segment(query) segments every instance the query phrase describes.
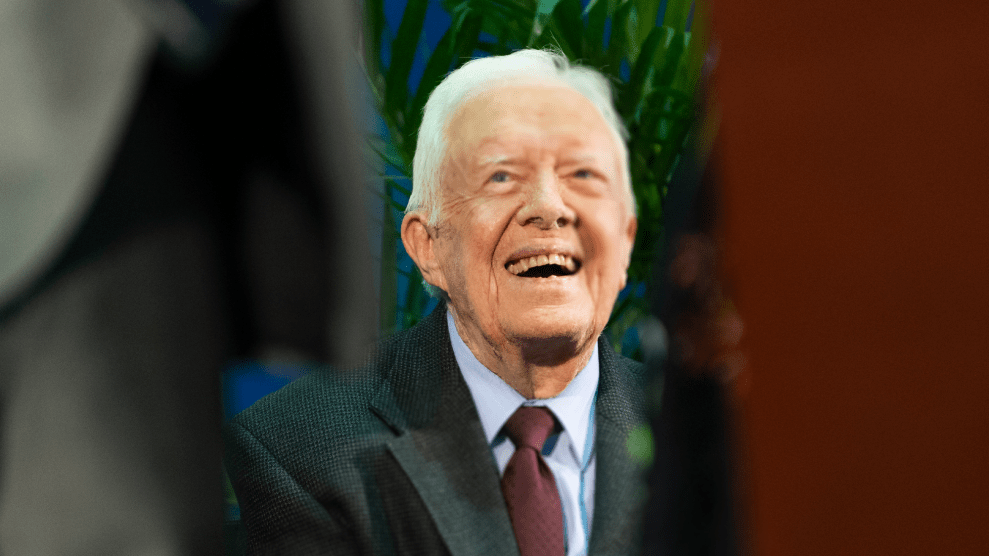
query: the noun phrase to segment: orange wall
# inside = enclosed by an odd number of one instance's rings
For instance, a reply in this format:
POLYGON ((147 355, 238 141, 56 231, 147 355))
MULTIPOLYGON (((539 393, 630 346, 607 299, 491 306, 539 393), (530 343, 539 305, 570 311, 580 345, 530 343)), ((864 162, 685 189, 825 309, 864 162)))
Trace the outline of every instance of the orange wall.
POLYGON ((746 346, 752 382, 743 401, 744 431, 749 456, 750 520, 757 555, 989 554, 989 443, 984 433, 989 426, 989 181, 989 9, 982 2, 716 0, 714 29, 722 47, 717 82, 721 104, 726 220, 730 268, 740 309, 747 324, 746 346))

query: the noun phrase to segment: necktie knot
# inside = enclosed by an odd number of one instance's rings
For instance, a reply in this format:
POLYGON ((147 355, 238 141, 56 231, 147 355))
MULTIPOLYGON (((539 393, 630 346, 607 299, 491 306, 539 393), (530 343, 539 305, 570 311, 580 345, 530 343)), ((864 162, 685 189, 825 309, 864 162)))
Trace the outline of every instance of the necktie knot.
POLYGON ((506 435, 510 438, 517 448, 526 447, 533 448, 539 453, 542 449, 543 445, 555 428, 555 420, 551 412, 546 407, 534 407, 522 406, 506 422, 504 428, 506 435))

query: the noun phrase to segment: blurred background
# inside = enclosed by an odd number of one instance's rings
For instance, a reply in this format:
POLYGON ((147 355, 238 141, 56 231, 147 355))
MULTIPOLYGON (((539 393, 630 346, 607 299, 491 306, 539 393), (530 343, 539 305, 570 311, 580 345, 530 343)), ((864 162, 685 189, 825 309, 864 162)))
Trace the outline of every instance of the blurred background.
POLYGON ((8 0, 0 6, 0 546, 1 554, 231 554, 242 549, 236 503, 223 485, 219 424, 268 392, 327 363, 346 369, 374 339, 411 326, 433 307, 397 236, 422 104, 435 83, 470 57, 550 45, 611 77, 629 131, 632 175, 641 218, 628 288, 622 292, 607 333, 616 350, 652 362, 665 350, 651 313, 673 328, 677 306, 665 269, 678 233, 703 233, 718 246, 720 280, 745 321, 747 370, 737 375, 698 375, 670 366, 652 385, 653 421, 629 445, 645 464, 655 462, 647 552, 667 554, 982 554, 989 543, 983 522, 989 515, 985 340, 989 316, 985 162, 989 57, 986 9, 965 2, 835 2, 813 6, 774 0, 718 0, 713 5, 673 0, 360 0, 320 3, 256 0, 8 0))
POLYGON ((0 423, 0 554, 217 554, 223 552, 224 492, 219 431, 223 416, 221 391, 239 403, 267 392, 318 363, 352 364, 377 333, 368 228, 364 191, 368 176, 358 144, 370 108, 354 54, 361 17, 358 4, 255 1, 15 1, 0 5, 0 185, 0 263, 0 423))

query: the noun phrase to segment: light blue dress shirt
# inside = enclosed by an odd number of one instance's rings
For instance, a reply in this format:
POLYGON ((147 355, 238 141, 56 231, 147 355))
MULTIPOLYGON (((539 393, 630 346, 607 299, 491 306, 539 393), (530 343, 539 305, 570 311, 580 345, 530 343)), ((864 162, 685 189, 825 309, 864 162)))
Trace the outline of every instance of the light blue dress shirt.
POLYGON ((543 448, 543 457, 552 472, 560 494, 564 517, 566 556, 581 556, 586 554, 593 512, 595 459, 594 440, 594 406, 599 377, 599 361, 597 343, 588 363, 559 395, 553 398, 528 400, 493 372, 480 363, 461 338, 451 315, 448 311, 447 321, 455 357, 477 408, 482 426, 500 473, 503 473, 515 449, 510 439, 499 434, 506 421, 521 405, 547 407, 562 425, 563 431, 549 438, 543 448))

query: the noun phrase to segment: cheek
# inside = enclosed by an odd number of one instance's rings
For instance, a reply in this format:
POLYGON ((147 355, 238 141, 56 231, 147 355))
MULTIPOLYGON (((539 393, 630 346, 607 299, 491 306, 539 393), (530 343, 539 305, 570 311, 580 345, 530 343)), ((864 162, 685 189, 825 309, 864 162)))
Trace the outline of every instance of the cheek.
POLYGON ((499 200, 494 200, 478 204, 469 220, 469 229, 464 231, 472 237, 472 245, 478 253, 489 260, 493 259, 494 255, 507 227, 514 215, 513 205, 499 200))
POLYGON ((589 256, 593 257, 601 263, 605 270, 609 270, 620 263, 627 248, 627 241, 622 231, 625 221, 618 209, 618 203, 605 202, 588 203, 580 218, 584 223, 591 223, 584 226, 582 236, 589 256))
POLYGON ((457 231, 460 235, 460 258, 459 263, 465 276, 465 280, 473 288, 490 288, 490 283, 495 277, 496 264, 495 255, 506 221, 503 212, 497 211, 495 207, 486 206, 482 204, 471 211, 469 218, 465 218, 457 231))

